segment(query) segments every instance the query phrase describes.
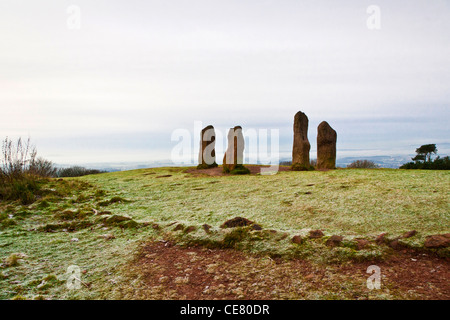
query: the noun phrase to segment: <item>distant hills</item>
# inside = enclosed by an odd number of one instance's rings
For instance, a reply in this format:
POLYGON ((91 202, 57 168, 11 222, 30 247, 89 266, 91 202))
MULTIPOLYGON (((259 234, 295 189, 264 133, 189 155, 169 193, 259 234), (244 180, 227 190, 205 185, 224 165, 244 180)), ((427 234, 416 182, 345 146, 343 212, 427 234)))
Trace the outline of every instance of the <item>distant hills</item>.
MULTIPOLYGON (((372 161, 382 168, 394 168, 394 169, 398 168, 403 164, 412 160, 410 156, 362 156, 360 157, 345 157, 337 158, 336 163, 337 167, 345 168, 354 161, 359 160, 368 160, 372 161)), ((286 161, 290 162, 291 158, 281 159, 280 163, 281 162, 286 162, 286 161)))
MULTIPOLYGON (((111 163, 107 162, 103 163, 81 163, 76 166, 81 166, 86 168, 102 170, 110 172, 157 167, 184 166, 189 166, 187 165, 174 164, 171 160, 162 160, 158 161, 138 162, 123 162, 111 163)), ((411 156, 374 156, 352 157, 347 157, 337 158, 336 166, 346 168, 347 165, 356 160, 370 160, 374 162, 382 168, 397 168, 407 162, 411 161, 411 156)), ((57 164, 56 167, 68 167, 73 166, 73 164, 57 164)), ((290 161, 290 158, 283 158, 279 161, 290 161)))

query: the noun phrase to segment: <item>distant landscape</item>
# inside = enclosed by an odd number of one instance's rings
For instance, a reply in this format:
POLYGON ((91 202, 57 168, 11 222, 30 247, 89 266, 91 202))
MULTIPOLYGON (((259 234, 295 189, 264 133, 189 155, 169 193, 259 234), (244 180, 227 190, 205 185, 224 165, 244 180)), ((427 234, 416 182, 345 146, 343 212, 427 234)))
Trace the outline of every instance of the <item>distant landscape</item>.
MULTIPOLYGON (((130 170, 136 169, 153 168, 173 166, 189 166, 187 165, 174 164, 171 160, 167 159, 167 160, 140 162, 129 162, 107 163, 79 163, 78 165, 88 168, 103 170, 110 172, 130 170)), ((337 158, 336 165, 339 167, 345 168, 347 165, 356 160, 365 159, 373 161, 382 168, 391 168, 395 169, 400 167, 403 164, 411 160, 412 154, 409 156, 383 156, 349 157, 337 158)), ((56 164, 57 167, 69 167, 74 165, 67 162, 67 164, 56 164)), ((290 161, 290 158, 283 158, 279 161, 290 161)), ((262 162, 257 164, 263 164, 262 162)))

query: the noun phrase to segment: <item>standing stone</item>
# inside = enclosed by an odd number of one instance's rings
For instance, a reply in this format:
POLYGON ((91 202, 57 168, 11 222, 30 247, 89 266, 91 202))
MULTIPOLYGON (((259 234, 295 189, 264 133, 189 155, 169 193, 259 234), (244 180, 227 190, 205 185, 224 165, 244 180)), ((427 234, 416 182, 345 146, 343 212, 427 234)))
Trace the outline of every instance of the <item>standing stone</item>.
POLYGON ((244 148, 244 144, 245 144, 241 126, 235 126, 234 128, 230 128, 228 135, 228 144, 226 152, 223 159, 223 172, 229 172, 239 166, 242 166, 244 157, 243 154, 244 148))
POLYGON ((292 169, 308 169, 310 166, 310 159, 309 155, 310 149, 310 144, 307 136, 308 128, 308 119, 305 113, 298 111, 294 118, 294 124, 293 128, 294 134, 294 138, 292 156, 292 169))
POLYGON ((198 163, 197 169, 206 169, 210 168, 217 167, 215 152, 215 131, 213 126, 210 125, 202 129, 200 139, 200 146, 198 163))
POLYGON ((336 165, 336 151, 337 133, 325 120, 319 124, 318 128, 317 143, 317 169, 335 169, 336 165))

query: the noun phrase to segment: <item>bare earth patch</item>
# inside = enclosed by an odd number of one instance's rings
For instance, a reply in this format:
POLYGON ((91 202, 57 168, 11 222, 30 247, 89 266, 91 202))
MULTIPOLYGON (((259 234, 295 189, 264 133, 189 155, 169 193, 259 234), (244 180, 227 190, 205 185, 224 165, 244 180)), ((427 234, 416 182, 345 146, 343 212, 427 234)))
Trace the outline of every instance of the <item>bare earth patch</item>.
POLYGON ((343 265, 317 265, 301 259, 285 260, 253 255, 230 249, 209 249, 201 247, 181 247, 168 242, 154 242, 146 245, 132 267, 135 273, 141 275, 141 287, 140 298, 151 299, 246 299, 254 300, 267 299, 417 299, 450 299, 450 261, 421 253, 399 252, 386 261, 350 263, 343 265), (381 268, 382 286, 380 290, 368 290, 366 284, 367 279, 370 275, 365 272, 370 265, 377 265, 381 268))
MULTIPOLYGON (((202 169, 190 168, 184 172, 189 173, 195 176, 231 176, 231 174, 223 173, 223 169, 222 166, 217 167, 208 169, 202 169)), ((270 166, 250 165, 243 165, 250 170, 250 174, 253 175, 259 174, 261 172, 261 168, 267 168, 270 166)), ((279 166, 278 172, 279 171, 291 171, 291 170, 290 166, 279 166)))
MULTIPOLYGON (((386 277, 388 285, 395 290, 399 290, 404 292, 413 291, 418 299, 448 300, 450 297, 450 260, 415 252, 403 251, 395 253, 397 254, 386 261, 374 263, 380 267, 382 272, 386 277)), ((366 264, 352 264, 350 267, 342 268, 341 271, 350 274, 360 271, 360 273, 366 275, 364 272, 366 264)))

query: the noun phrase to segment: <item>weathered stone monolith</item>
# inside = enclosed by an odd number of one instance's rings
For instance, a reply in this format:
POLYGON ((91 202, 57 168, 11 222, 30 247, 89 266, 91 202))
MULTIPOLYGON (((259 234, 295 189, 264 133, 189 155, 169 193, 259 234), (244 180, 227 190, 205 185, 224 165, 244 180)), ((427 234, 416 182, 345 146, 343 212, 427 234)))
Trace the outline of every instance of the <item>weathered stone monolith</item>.
POLYGON ((226 152, 223 159, 223 172, 229 172, 233 170, 238 166, 242 166, 244 158, 243 154, 244 148, 244 144, 245 144, 241 126, 235 126, 234 128, 230 128, 228 135, 228 144, 226 152))
POLYGON ((293 132, 294 130, 294 138, 292 156, 292 169, 308 169, 310 166, 310 159, 309 155, 310 149, 310 144, 307 136, 308 128, 308 119, 304 112, 298 111, 294 118, 293 132))
POLYGON ((210 125, 202 129, 200 137, 200 146, 198 164, 197 169, 206 169, 210 168, 217 167, 215 152, 215 131, 213 126, 210 125))
POLYGON ((336 165, 336 151, 337 133, 325 120, 319 124, 318 128, 317 143, 317 169, 335 169, 336 165))

